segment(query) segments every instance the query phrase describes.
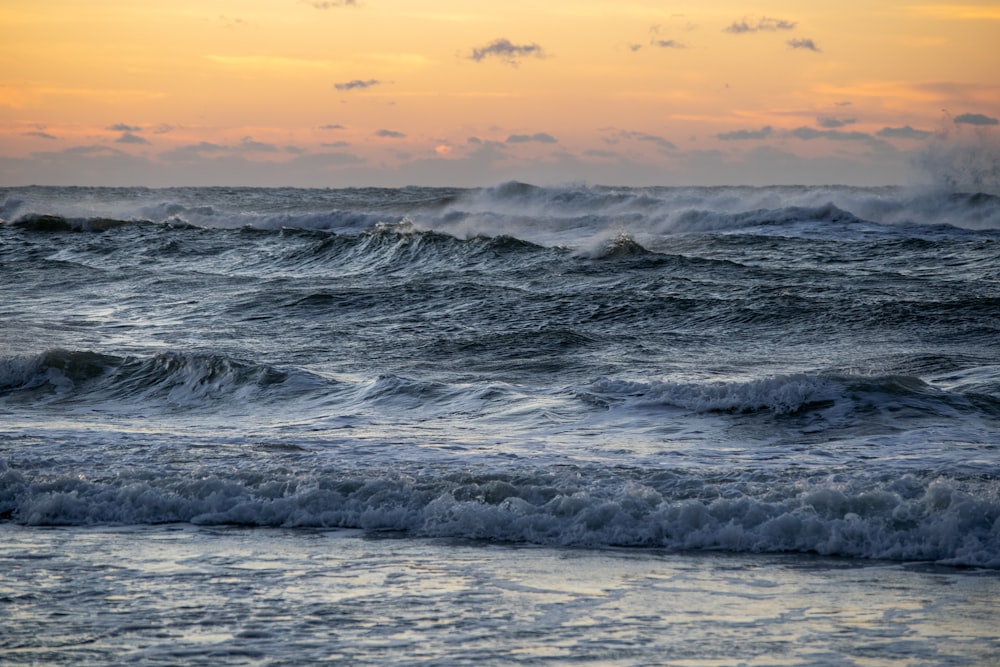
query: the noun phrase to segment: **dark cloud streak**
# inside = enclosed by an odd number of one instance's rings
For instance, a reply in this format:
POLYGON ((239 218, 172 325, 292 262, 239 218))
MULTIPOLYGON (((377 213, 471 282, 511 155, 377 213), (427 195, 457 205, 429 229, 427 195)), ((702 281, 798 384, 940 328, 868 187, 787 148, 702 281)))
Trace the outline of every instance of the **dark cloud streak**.
POLYGON ((765 126, 758 130, 739 130, 717 134, 716 137, 721 140, 728 141, 759 140, 765 139, 769 137, 773 134, 773 128, 770 126, 765 126))
POLYGON ((925 139, 933 135, 933 132, 915 129, 908 125, 895 128, 889 127, 885 127, 877 132, 875 136, 887 139, 925 139))
POLYGON ((990 117, 983 114, 975 113, 964 113, 954 118, 954 123, 959 124, 966 124, 980 126, 992 126, 1000 124, 997 118, 990 117))
POLYGON ((130 125, 123 123, 117 123, 106 128, 106 130, 114 132, 137 132, 142 130, 141 126, 136 126, 130 125))
POLYGON ((351 81, 338 83, 334 84, 335 89, 341 91, 349 91, 357 89, 364 90, 381 84, 381 81, 373 79, 365 80, 356 79, 351 81))
POLYGON ((817 120, 817 124, 821 127, 827 129, 835 129, 856 123, 858 119, 854 118, 819 117, 817 120))
POLYGON ((550 134, 540 132, 532 135, 518 134, 508 136, 505 143, 528 143, 532 142, 537 143, 558 143, 558 140, 550 134))
POLYGON ((525 44, 515 44, 504 38, 500 38, 482 47, 474 48, 466 58, 480 63, 487 58, 494 57, 511 66, 516 67, 520 64, 520 59, 528 57, 543 58, 547 57, 542 47, 535 43, 525 44))
POLYGON ((818 53, 822 51, 811 38, 797 38, 786 41, 787 43, 792 49, 801 50, 809 50, 818 53))
POLYGON ((751 23, 747 16, 740 21, 735 21, 722 31, 733 34, 742 34, 753 33, 761 31, 768 31, 789 30, 793 29, 798 23, 767 17, 760 17, 755 23, 751 23))
POLYGON ((151 143, 144 138, 131 132, 125 131, 119 138, 114 141, 117 143, 139 145, 148 145, 151 143))
POLYGON ((327 10, 347 6, 357 6, 355 0, 328 0, 324 1, 315 1, 305 2, 314 8, 320 10, 327 10))

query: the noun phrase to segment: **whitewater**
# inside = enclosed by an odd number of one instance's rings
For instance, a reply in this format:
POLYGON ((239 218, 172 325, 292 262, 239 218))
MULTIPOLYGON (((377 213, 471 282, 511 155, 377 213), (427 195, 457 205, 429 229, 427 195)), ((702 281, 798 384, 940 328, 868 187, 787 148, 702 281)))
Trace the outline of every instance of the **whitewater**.
POLYGON ((0 188, 0 619, 0 662, 7 664, 519 664, 978 665, 1000 661, 994 620, 1000 570, 1000 197, 986 193, 891 187, 542 187, 512 181, 489 188, 0 188))

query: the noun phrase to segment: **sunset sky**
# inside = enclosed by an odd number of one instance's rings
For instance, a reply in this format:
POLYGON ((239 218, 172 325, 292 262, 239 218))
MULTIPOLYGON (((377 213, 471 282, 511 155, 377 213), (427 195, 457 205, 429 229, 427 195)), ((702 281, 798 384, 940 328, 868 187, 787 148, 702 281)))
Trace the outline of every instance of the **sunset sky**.
POLYGON ((395 186, 402 185, 487 185, 511 179, 537 183, 579 182, 619 185, 830 183, 873 185, 907 183, 922 177, 913 165, 936 142, 963 140, 991 146, 1000 132, 1000 4, 866 0, 767 1, 761 3, 613 0, 479 2, 475 0, 5 0, 0 8, 2 71, 0 75, 0 184, 395 186))

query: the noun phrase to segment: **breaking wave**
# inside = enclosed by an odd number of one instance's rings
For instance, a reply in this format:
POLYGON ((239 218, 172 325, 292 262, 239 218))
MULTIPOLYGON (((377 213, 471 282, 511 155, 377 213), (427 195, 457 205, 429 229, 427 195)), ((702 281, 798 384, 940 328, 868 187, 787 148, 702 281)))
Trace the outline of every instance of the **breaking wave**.
POLYGON ((147 524, 182 522, 201 524, 275 527, 333 527, 400 532, 408 535, 593 547, 612 546, 767 553, 800 552, 878 559, 938 561, 946 564, 1000 568, 1000 480, 987 478, 961 479, 935 475, 872 476, 852 477, 837 474, 804 477, 733 473, 716 477, 671 470, 614 470, 578 468, 556 472, 530 471, 478 476, 467 474, 344 473, 333 470, 298 475, 245 473, 236 477, 139 471, 98 479, 25 474, 0 462, 0 517, 26 525, 147 524))

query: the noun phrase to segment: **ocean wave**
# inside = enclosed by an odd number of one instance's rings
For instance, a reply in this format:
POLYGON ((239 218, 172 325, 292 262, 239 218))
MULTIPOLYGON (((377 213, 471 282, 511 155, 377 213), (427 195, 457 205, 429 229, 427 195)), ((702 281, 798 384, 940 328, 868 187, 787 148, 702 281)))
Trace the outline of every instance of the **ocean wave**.
POLYGON ((917 377, 900 375, 870 376, 830 374, 794 374, 748 380, 682 382, 658 380, 640 381, 602 378, 582 390, 609 405, 624 404, 641 407, 666 406, 698 413, 766 413, 774 415, 789 415, 820 411, 839 421, 874 420, 881 417, 890 422, 921 417, 943 417, 956 418, 973 413, 991 419, 1000 417, 1000 397, 989 393, 982 383, 964 384, 952 387, 936 385, 917 377))
POLYGON ((641 405, 664 405, 699 412, 733 412, 737 413, 766 411, 776 414, 793 414, 812 407, 825 406, 844 395, 844 386, 823 376, 794 375, 743 381, 687 382, 614 380, 603 378, 588 387, 589 391, 608 400, 617 402, 624 401, 641 405))
POLYGON ((71 218, 49 214, 29 213, 6 223, 12 227, 28 231, 53 233, 68 232, 103 232, 122 227, 131 226, 152 225, 152 221, 139 219, 127 220, 99 217, 71 218))
POLYGON ((116 356, 81 350, 51 349, 40 354, 0 359, 0 402, 35 405, 67 402, 110 403, 120 407, 131 405, 149 407, 158 405, 174 408, 208 408, 213 404, 226 403, 236 407, 249 400, 297 397, 303 393, 327 388, 333 382, 298 370, 284 370, 234 359, 223 355, 168 352, 145 358, 116 356))
POLYGON ((91 192, 85 199, 64 197, 62 189, 32 189, 10 189, 0 208, 0 218, 31 228, 62 231, 108 230, 118 225, 142 222, 221 229, 314 230, 356 235, 386 226, 411 225, 417 230, 443 232, 459 238, 506 236, 549 247, 591 248, 622 231, 638 244, 654 251, 678 234, 748 233, 838 239, 950 237, 962 231, 1000 232, 1000 197, 982 193, 959 193, 927 189, 826 187, 654 187, 636 188, 575 185, 545 187, 510 181, 490 188, 463 190, 443 188, 339 190, 251 189, 243 191, 189 188, 163 191, 91 192))
POLYGON ((873 559, 922 560, 969 566, 1000 568, 1000 479, 979 477, 963 479, 932 474, 895 476, 832 474, 803 477, 757 474, 716 476, 679 471, 579 469, 551 472, 527 470, 488 475, 459 471, 408 475, 402 472, 345 473, 329 470, 300 475, 247 473, 239 476, 132 471, 97 479, 78 475, 55 477, 23 472, 0 462, 0 517, 26 525, 153 524, 179 522, 199 524, 274 527, 336 527, 399 532, 410 535, 590 547, 609 546, 767 553, 800 552, 873 559))

